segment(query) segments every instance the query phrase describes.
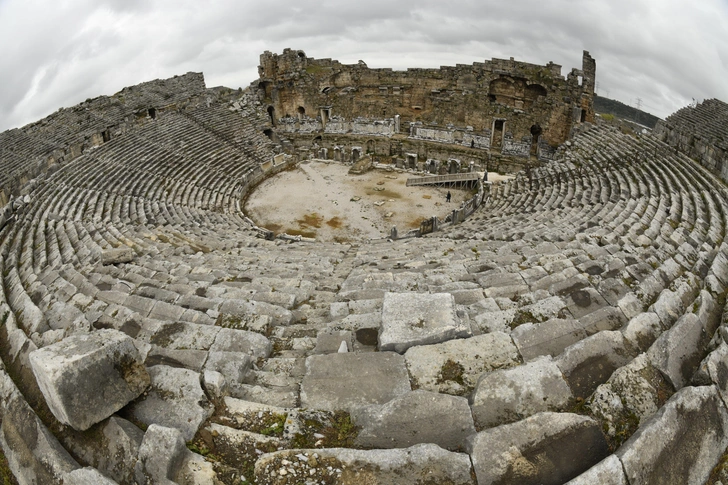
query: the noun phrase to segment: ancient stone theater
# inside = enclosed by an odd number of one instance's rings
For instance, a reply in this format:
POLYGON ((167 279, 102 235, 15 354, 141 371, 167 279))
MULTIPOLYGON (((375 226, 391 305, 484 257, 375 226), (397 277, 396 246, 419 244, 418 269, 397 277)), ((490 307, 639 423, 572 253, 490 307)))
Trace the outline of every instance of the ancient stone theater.
POLYGON ((593 111, 596 62, 584 51, 581 68, 563 74, 561 66, 499 59, 436 69, 371 69, 363 62, 347 65, 289 50, 261 55, 259 78, 244 89, 208 88, 200 72, 147 82, 86 101, 0 135, 0 469, 5 484, 320 484, 533 484, 728 484, 728 326, 724 313, 728 283, 728 187, 728 104, 713 99, 679 110, 650 132, 607 122, 593 111), (246 201, 256 197, 256 188, 315 160, 346 167, 352 173, 381 173, 383 195, 396 176, 408 179, 405 188, 426 185, 462 194, 463 203, 443 203, 414 227, 341 242, 274 231, 246 213, 246 201))

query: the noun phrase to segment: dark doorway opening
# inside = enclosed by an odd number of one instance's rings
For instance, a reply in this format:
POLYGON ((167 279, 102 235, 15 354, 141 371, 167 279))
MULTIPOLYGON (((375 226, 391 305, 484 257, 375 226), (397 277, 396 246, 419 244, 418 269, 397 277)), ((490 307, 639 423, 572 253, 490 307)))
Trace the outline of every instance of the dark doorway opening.
POLYGON ((494 120, 492 139, 491 142, 491 147, 496 148, 501 148, 502 146, 503 135, 504 135, 505 120, 501 119, 494 120))
POLYGON ((148 114, 151 118, 152 119, 156 119, 156 109, 152 107, 148 109, 148 114))
POLYGON ((272 105, 267 108, 267 111, 272 125, 275 126, 276 126, 275 119, 275 111, 272 105))
POLYGON ((538 155, 538 145, 539 139, 543 131, 539 124, 537 123, 530 128, 530 132, 532 136, 531 151, 531 155, 538 155))

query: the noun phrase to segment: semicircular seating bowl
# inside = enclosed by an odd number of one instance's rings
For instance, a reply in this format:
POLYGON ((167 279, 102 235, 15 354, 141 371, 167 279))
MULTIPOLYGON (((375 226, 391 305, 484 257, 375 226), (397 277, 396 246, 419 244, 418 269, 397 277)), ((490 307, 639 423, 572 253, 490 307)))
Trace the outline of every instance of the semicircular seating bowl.
MULTIPOLYGON (((492 187, 490 200, 467 220, 426 237, 383 243, 296 243, 260 240, 238 210, 247 175, 274 153, 263 131, 267 117, 248 101, 241 112, 230 112, 227 102, 209 94, 212 100, 164 110, 39 177, 14 219, 0 230, 1 276, 0 446, 21 483, 197 483, 242 483, 239 476, 262 483, 413 483, 428 477, 432 483, 668 483, 705 483, 728 445, 725 307, 728 247, 725 243, 726 188, 715 176, 650 136, 630 137, 606 126, 592 127, 561 148, 555 161, 492 187), (149 380, 138 393, 85 427, 74 423, 92 413, 76 400, 68 408, 47 390, 56 385, 63 396, 92 389, 113 401, 117 391, 92 380, 93 367, 75 381, 68 361, 53 374, 37 362, 62 344, 92 335, 103 336, 101 342, 131 342, 143 370, 115 365, 122 377, 138 372, 149 380)), ((47 143, 15 129, 3 137, 2 163, 16 173, 26 160, 129 115, 122 109, 62 112, 75 122, 47 123, 47 143)), ((163 100, 164 96, 150 89, 148 100, 163 100)))

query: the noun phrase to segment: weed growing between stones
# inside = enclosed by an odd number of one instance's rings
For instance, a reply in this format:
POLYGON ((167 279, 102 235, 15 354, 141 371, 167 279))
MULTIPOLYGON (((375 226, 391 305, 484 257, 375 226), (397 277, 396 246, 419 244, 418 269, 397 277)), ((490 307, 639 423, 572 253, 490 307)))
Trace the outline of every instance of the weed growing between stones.
POLYGON ((18 485, 17 481, 10 470, 9 465, 5 456, 0 448, 0 485, 18 485))
POLYGON ((464 372, 464 367, 460 364, 449 359, 442 365, 437 381, 438 384, 444 383, 447 381, 452 381, 457 383, 461 385, 465 385, 463 378, 464 372))

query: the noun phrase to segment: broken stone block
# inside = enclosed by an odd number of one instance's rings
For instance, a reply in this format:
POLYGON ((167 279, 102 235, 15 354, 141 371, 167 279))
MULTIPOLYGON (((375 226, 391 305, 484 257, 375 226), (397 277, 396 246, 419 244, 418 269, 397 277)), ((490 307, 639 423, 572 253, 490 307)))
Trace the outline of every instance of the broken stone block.
POLYGON ((29 357, 33 372, 50 410, 59 421, 78 430, 84 430, 110 416, 142 393, 150 383, 150 378, 132 339, 125 334, 115 330, 100 330, 89 334, 74 335, 52 345, 33 351, 29 357))
POLYGON ((106 477, 97 470, 90 467, 78 469, 64 475, 62 481, 63 485, 117 485, 117 482, 106 477))
POLYGON ((352 348, 352 335, 351 331, 341 330, 343 331, 325 329, 317 333, 316 345, 314 352, 318 354, 326 354, 339 352, 339 349, 344 345, 344 352, 349 352, 352 348))
POLYGON ((492 427, 513 422, 539 412, 562 409, 567 405, 572 396, 571 392, 559 369, 549 355, 534 360, 526 364, 508 369, 496 370, 482 375, 473 394, 472 401, 472 414, 479 429, 492 427))
POLYGON ((608 445, 598 422, 588 417, 566 413, 543 412, 515 423, 492 428, 471 436, 468 440, 468 448, 479 484, 507 483, 562 484, 576 477, 609 455, 608 445))
POLYGON ((454 299, 452 295, 448 293, 427 294, 423 293, 385 293, 382 312, 382 323, 379 335, 379 349, 383 351, 393 350, 399 353, 403 353, 412 346, 438 343, 457 338, 467 337, 471 335, 470 327, 460 321, 456 313, 454 299))
POLYGON ((228 394, 229 386, 224 375, 219 372, 211 370, 204 370, 202 383, 206 393, 214 400, 221 399, 228 394))
POLYGON ((352 418, 356 425, 362 427, 354 444, 367 448, 404 448, 420 443, 433 443, 447 449, 461 449, 466 438, 476 432, 467 399, 421 390, 416 390, 395 398, 383 405, 371 405, 353 411, 352 418))
POLYGON ((101 254, 101 261, 103 265, 108 265, 125 263, 129 263, 133 261, 135 254, 131 248, 127 247, 104 250, 101 254))
POLYGON ((251 368, 253 361, 250 355, 242 352, 210 351, 204 366, 204 371, 216 371, 220 373, 224 376, 226 381, 230 384, 241 383, 251 368))
POLYGON ((202 424, 212 413, 214 409, 201 387, 199 374, 189 369, 175 368, 163 365, 159 365, 148 368, 151 379, 151 387, 148 393, 141 399, 129 405, 125 410, 136 420, 149 425, 154 424, 179 429, 185 441, 191 440, 202 424))
POLYGON ((708 334, 702 321, 693 313, 688 313, 680 317, 671 328, 659 337, 647 352, 650 362, 666 376, 676 390, 686 385, 706 354, 712 333, 708 334))
MULTIPOLYGON (((21 484, 34 484, 57 483, 64 474, 79 468, 78 464, 56 438, 43 424, 19 392, 15 388, 7 395, 3 394, 0 403, 0 411, 2 418, 0 425, 0 447, 8 462, 8 467, 21 484)), ((5 391, 3 377, 10 380, 3 370, 0 374, 0 390, 5 391)))
POLYGON ((613 454, 606 458, 566 484, 564 485, 629 485, 620 460, 613 454))
POLYGON ((559 357, 556 362, 575 397, 586 398, 601 384, 607 381, 614 371, 630 362, 637 352, 619 331, 602 331, 568 347, 559 357))
POLYGON ((715 465, 728 445, 728 415, 715 386, 685 387, 671 397, 665 404, 649 421, 641 423, 634 435, 618 449, 615 453, 621 460, 630 484, 635 485, 655 483, 705 483, 715 465))
POLYGON ((404 359, 401 355, 391 352, 380 352, 376 353, 341 353, 309 356, 306 360, 306 374, 303 379, 300 393, 301 407, 333 411, 340 410, 348 410, 364 405, 385 403, 396 397, 411 391, 409 376, 406 369, 404 359))
POLYGON ((78 433, 73 440, 69 439, 65 441, 66 448, 83 463, 93 467, 104 475, 120 483, 134 483, 134 471, 139 448, 142 442, 144 433, 141 429, 130 422, 117 416, 111 416, 110 418, 84 433, 78 433))
POLYGON ((255 358, 261 357, 266 358, 269 356, 272 349, 272 345, 269 339, 258 333, 250 331, 222 328, 217 335, 214 342, 210 348, 211 352, 221 351, 238 352, 243 352, 248 354, 255 358))
POLYGON ((406 363, 413 379, 421 389, 456 395, 465 395, 474 387, 482 373, 496 369, 510 367, 518 364, 520 360, 518 352, 509 335, 501 332, 496 332, 463 339, 458 339, 434 345, 427 345, 412 347, 405 354, 406 363))
POLYGON ((567 347, 585 338, 587 334, 579 322, 573 319, 551 319, 541 323, 525 323, 512 330, 511 335, 523 358, 527 361, 543 355, 557 356, 567 347))
POLYGON ((136 465, 135 474, 136 483, 140 485, 174 485, 176 474, 190 450, 186 449, 185 439, 178 429, 164 427, 153 423, 147 430, 139 451, 138 461, 136 465))
POLYGON ((295 481, 295 477, 305 477, 315 483, 409 485, 416 483, 459 485, 476 485, 471 475, 471 464, 468 455, 446 451, 434 444, 418 444, 409 448, 386 450, 359 450, 340 448, 301 450, 285 450, 262 455, 255 465, 255 482, 260 485, 269 485, 287 483, 288 476, 294 479, 294 483, 306 483, 302 481, 295 481))

